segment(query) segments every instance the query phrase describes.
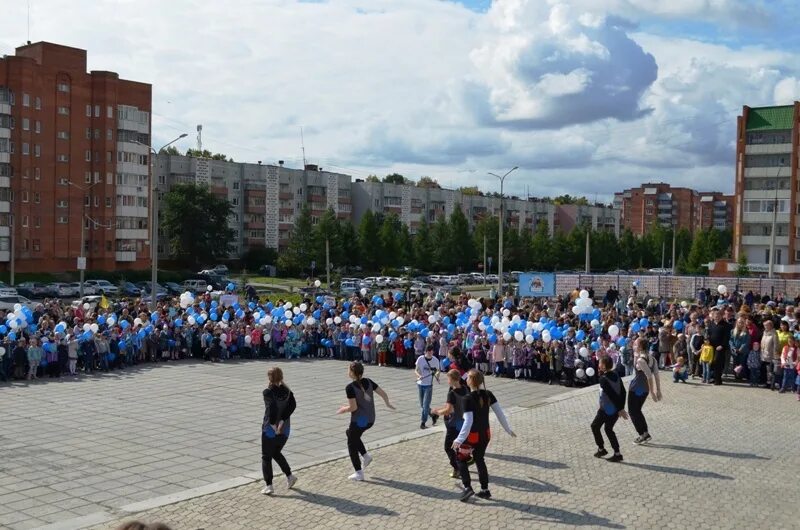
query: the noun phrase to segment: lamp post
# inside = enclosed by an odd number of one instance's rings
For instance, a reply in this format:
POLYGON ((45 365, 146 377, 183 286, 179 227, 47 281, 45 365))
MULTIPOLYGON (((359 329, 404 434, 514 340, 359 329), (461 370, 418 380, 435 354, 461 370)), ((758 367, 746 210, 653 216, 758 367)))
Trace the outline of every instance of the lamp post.
POLYGON ((188 136, 187 132, 169 142, 156 151, 152 146, 148 146, 137 141, 133 142, 146 147, 152 152, 150 177, 151 185, 151 213, 152 217, 151 228, 151 240, 150 244, 151 248, 151 310, 156 310, 156 298, 158 251, 158 202, 156 182, 154 171, 154 158, 160 152, 179 140, 188 136))
POLYGON ((505 178, 514 171, 518 169, 518 166, 515 166, 502 176, 490 172, 488 174, 499 179, 500 183, 500 208, 499 231, 498 269, 498 294, 501 298, 503 295, 503 227, 504 223, 503 212, 503 187, 505 178))
POLYGON ((85 248, 86 238, 85 234, 86 222, 87 219, 91 220, 96 226, 100 224, 89 217, 86 213, 86 194, 95 186, 100 182, 96 182, 88 186, 82 186, 67 180, 68 184, 80 190, 84 193, 83 212, 81 219, 81 234, 80 253, 78 266, 79 272, 79 297, 81 300, 84 296, 84 285, 86 262, 85 248))

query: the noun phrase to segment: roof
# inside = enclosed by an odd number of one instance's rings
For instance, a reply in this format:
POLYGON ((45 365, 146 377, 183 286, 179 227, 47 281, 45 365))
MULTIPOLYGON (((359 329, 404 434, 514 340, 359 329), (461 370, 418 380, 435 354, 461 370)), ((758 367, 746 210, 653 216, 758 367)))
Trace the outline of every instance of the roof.
POLYGON ((750 108, 746 126, 747 131, 781 130, 792 129, 793 124, 794 110, 793 106, 778 106, 772 107, 750 108))

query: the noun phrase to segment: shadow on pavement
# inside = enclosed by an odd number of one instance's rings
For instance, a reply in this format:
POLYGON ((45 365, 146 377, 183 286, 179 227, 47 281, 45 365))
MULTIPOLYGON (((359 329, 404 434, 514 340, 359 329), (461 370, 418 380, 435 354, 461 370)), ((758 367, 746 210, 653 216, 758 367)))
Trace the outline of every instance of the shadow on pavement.
POLYGON ((567 469, 569 466, 563 463, 541 460, 531 457, 523 456, 487 453, 485 458, 490 458, 520 464, 528 465, 545 469, 567 469))
POLYGON ((576 526, 589 526, 618 529, 622 529, 626 527, 618 523, 615 523, 608 519, 585 511, 577 512, 572 512, 557 508, 545 506, 540 506, 499 499, 493 497, 491 500, 479 502, 484 502, 488 505, 493 505, 533 515, 533 518, 523 517, 520 519, 545 523, 557 523, 576 526))
POLYGON ((569 492, 554 484, 531 477, 527 477, 529 480, 508 477, 494 476, 490 474, 490 485, 495 484, 516 491, 535 493, 551 493, 568 494, 569 492))
POLYGON ((649 471, 659 472, 698 478, 716 479, 725 480, 735 480, 730 476, 724 475, 709 471, 701 471, 676 467, 663 466, 651 464, 624 462, 625 461, 618 463, 621 465, 643 469, 649 471))
MULTIPOLYGON (((395 489, 422 496, 427 498, 440 500, 457 499, 460 494, 457 489, 449 490, 433 487, 422 484, 411 483, 389 479, 384 479, 376 477, 370 477, 369 482, 381 486, 389 487, 395 489)), ((453 479, 455 485, 456 479, 453 479)))
POLYGON ((712 449, 693 447, 674 445, 648 443, 642 447, 649 447, 667 449, 692 453, 709 455, 710 456, 717 456, 727 458, 761 460, 770 460, 770 457, 764 457, 750 453, 743 453, 729 452, 712 449))
POLYGON ((343 497, 334 497, 305 491, 296 487, 293 490, 297 495, 290 496, 312 504, 334 509, 341 513, 348 515, 357 516, 379 515, 386 516, 396 516, 399 514, 384 507, 359 503, 343 497))

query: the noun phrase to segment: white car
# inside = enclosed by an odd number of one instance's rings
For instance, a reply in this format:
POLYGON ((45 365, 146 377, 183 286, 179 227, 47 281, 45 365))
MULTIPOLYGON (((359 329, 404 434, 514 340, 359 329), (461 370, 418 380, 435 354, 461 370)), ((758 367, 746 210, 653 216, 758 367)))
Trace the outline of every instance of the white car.
POLYGON ((58 294, 59 298, 65 298, 77 296, 79 293, 76 284, 64 283, 57 282, 52 284, 51 284, 58 294))
POLYGON ((89 309, 94 309, 100 302, 103 296, 97 295, 90 296, 85 296, 81 299, 75 300, 71 303, 72 308, 77 308, 85 304, 89 304, 89 309))
MULTIPOLYGON (((83 295, 97 295, 97 290, 94 286, 90 285, 86 282, 84 282, 83 289, 83 295)), ((73 288, 75 295, 76 296, 80 295, 80 282, 75 282, 67 285, 73 288)))
POLYGON ((0 282, 0 296, 14 296, 18 294, 17 290, 15 288, 8 285, 3 282, 0 282))
POLYGON ((0 295, 0 310, 9 311, 14 311, 14 307, 17 303, 32 310, 34 310, 37 305, 41 305, 37 302, 34 302, 23 296, 16 294, 14 295, 0 295))
MULTIPOLYGON (((119 291, 118 287, 114 285, 107 280, 97 279, 99 280, 89 280, 85 281, 85 285, 89 285, 95 288, 96 292, 102 295, 117 295, 119 291)), ((84 291, 85 294, 85 288, 84 291)))

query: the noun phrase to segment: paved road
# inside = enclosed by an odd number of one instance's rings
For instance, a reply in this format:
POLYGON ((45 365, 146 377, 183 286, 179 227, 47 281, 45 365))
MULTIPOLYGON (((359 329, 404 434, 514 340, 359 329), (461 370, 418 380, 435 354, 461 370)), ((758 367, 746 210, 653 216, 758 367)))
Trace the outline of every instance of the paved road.
MULTIPOLYGON (((800 467, 800 437, 796 436, 800 405, 793 395, 780 395, 759 389, 728 386, 675 385, 670 382, 665 384, 663 404, 646 403, 645 409, 654 439, 649 446, 632 446, 633 428, 624 421, 617 429, 623 443, 624 463, 614 464, 591 457, 595 449, 588 427, 597 405, 596 389, 563 395, 567 398, 541 407, 521 410, 510 416, 519 436, 513 439, 498 431, 491 445, 488 459, 494 500, 477 500, 465 506, 455 500, 457 493, 440 450, 441 436, 427 436, 374 451, 375 460, 369 470, 367 483, 353 483, 345 479, 350 470, 348 462, 342 459, 297 471, 300 480, 295 491, 287 491, 282 480, 276 480, 276 497, 259 496, 260 481, 134 515, 139 519, 165 522, 177 529, 324 528, 551 528, 584 527, 621 529, 680 528, 720 529, 749 528, 797 529, 797 471, 800 467)), ((96 528, 112 528, 117 521, 110 521, 96 528)), ((508 388, 497 388, 501 396, 508 388)))
MULTIPOLYGON (((260 424, 263 411, 261 396, 269 361, 245 361, 219 364, 188 362, 147 365, 133 370, 50 382, 18 383, 0 388, 0 528, 31 528, 95 514, 109 514, 131 504, 241 477, 260 475, 260 424)), ((336 361, 281 361, 288 382, 296 394, 301 408, 293 419, 293 441, 287 452, 294 465, 303 465, 346 454, 342 440, 347 419, 334 413, 344 401, 347 363, 336 361)), ((420 434, 416 389, 413 372, 403 369, 368 367, 367 373, 389 392, 399 411, 394 413, 378 407, 379 422, 364 439, 385 444, 420 434)), ((530 407, 566 390, 562 387, 508 380, 492 380, 488 383, 512 406, 530 407)), ((435 388, 434 403, 444 403, 447 385, 435 388)))

